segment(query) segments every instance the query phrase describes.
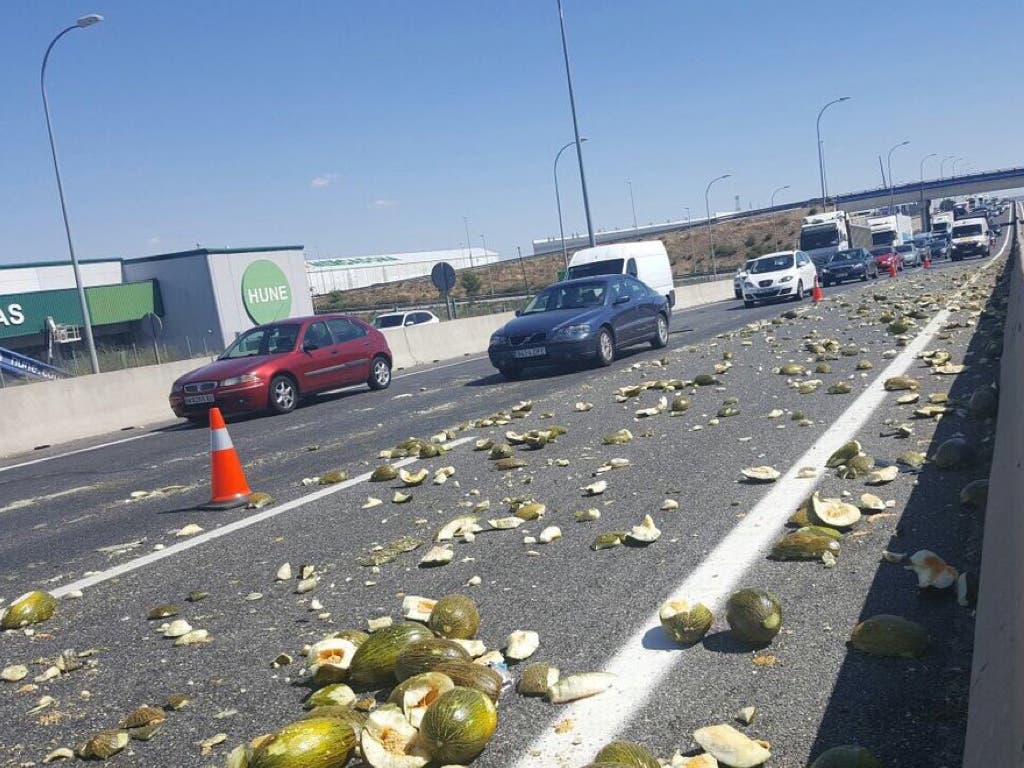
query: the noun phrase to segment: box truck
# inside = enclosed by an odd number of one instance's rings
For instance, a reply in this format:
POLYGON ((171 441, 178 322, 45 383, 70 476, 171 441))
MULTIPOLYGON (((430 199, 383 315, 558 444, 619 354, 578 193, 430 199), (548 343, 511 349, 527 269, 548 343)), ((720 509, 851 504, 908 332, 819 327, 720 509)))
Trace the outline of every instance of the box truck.
POLYGON ((603 245, 578 250, 572 256, 565 278, 570 279, 610 274, 628 274, 635 277, 652 289, 666 297, 671 308, 675 303, 674 284, 670 261, 663 243, 659 240, 603 245))

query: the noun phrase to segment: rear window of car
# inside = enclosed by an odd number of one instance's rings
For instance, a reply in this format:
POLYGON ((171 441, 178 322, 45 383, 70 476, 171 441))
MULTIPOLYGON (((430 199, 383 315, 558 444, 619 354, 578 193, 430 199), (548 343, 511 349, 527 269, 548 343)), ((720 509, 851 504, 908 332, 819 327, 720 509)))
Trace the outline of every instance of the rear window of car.
POLYGON ((911 244, 901 244, 896 247, 896 251, 900 253, 908 252, 912 251, 913 247, 911 244))
POLYGON ((343 343, 364 337, 368 331, 361 325, 345 318, 329 318, 327 323, 331 330, 337 343, 343 343))
POLYGON ((374 327, 379 328, 387 328, 400 327, 402 324, 404 316, 403 314, 389 314, 377 317, 374 321, 374 327))

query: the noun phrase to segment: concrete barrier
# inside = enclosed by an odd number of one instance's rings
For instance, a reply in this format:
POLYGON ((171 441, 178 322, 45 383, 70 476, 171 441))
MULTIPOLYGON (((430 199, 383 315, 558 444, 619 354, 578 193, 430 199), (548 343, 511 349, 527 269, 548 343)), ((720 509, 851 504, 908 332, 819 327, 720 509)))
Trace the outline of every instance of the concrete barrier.
POLYGON ((1011 254, 1012 274, 1000 376, 1000 404, 986 513, 976 621, 967 731, 963 767, 1024 766, 1024 588, 1024 413, 1018 396, 1024 386, 1024 228, 1020 227, 1021 211, 1015 206, 1015 233, 1018 245, 1011 254))
POLYGON ((21 453, 42 445, 53 445, 123 429, 174 419, 167 400, 173 380, 204 363, 201 358, 158 365, 134 368, 63 380, 30 384, 0 390, 0 456, 21 453))
MULTIPOLYGON (((127 427, 143 426, 173 419, 167 400, 171 384, 178 376, 201 365, 203 360, 189 360, 157 366, 130 369, 54 382, 41 383, 0 390, 0 457, 30 450, 40 445, 52 445, 111 432, 127 427)), ((401 369, 485 353, 491 334, 515 316, 512 312, 383 331, 392 350, 394 369, 401 369)), ((732 283, 731 279, 712 282, 677 286, 676 310, 732 298, 732 283)))

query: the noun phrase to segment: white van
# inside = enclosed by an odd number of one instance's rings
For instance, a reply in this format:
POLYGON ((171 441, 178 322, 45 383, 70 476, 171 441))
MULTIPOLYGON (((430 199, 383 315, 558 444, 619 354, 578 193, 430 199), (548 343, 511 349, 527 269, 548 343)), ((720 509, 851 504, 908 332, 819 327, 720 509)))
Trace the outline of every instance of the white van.
POLYGON ((578 250, 573 254, 565 278, 570 279, 610 274, 627 274, 635 277, 652 289, 666 297, 671 308, 675 304, 675 293, 671 266, 664 244, 659 240, 604 245, 578 250))

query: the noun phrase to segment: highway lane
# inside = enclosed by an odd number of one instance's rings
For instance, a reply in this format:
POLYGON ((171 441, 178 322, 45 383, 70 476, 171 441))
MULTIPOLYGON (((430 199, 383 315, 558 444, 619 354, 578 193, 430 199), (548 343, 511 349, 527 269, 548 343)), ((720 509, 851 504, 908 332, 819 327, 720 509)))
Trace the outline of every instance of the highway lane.
MULTIPOLYGON (((172 541, 183 516, 207 529, 251 513, 239 509, 230 513, 193 511, 208 498, 208 440, 206 430, 173 424, 147 437, 65 457, 60 449, 0 461, 0 520, 9 534, 0 544, 0 582, 24 583, 27 574, 36 583, 56 585, 87 571, 102 569, 122 556, 96 552, 101 548, 134 544, 130 551, 135 554, 172 541), (169 495, 131 501, 131 493, 180 485, 181 489, 169 495), (19 467, 49 454, 56 458, 19 467)), ((427 435, 500 409, 520 399, 529 399, 571 388, 596 372, 540 371, 519 382, 507 382, 496 373, 485 358, 454 364, 448 363, 398 375, 389 391, 373 394, 361 388, 321 397, 285 417, 240 419, 230 423, 230 433, 242 459, 252 488, 270 493, 279 501, 294 500, 308 491, 301 479, 341 467, 353 475, 365 469, 381 448, 396 444, 412 434, 427 435)), ((778 315, 780 304, 744 309, 741 302, 727 301, 674 313, 669 351, 687 347, 748 323, 778 315)), ((660 356, 644 346, 627 351, 612 369, 617 371, 660 356)), ((859 283, 827 289, 830 296, 864 289, 859 283)), ((96 440, 93 444, 124 438, 117 434, 96 440)), ((67 447, 80 451, 87 443, 67 447)))
MULTIPOLYGON (((335 629, 396 612, 404 592, 436 595, 461 588, 475 574, 485 581, 472 591, 481 606, 484 639, 495 648, 512 628, 537 628, 542 638, 540 657, 570 671, 599 668, 657 605, 757 503, 765 489, 735 482, 738 468, 759 462, 787 468, 831 425, 884 362, 881 352, 893 344, 880 325, 851 323, 848 309, 831 300, 803 317, 723 340, 704 329, 674 337, 666 370, 652 365, 661 354, 640 353, 607 370, 497 384, 485 369, 431 384, 419 380, 414 397, 456 399, 455 410, 401 421, 365 442, 373 451, 391 443, 390 434, 427 433, 427 423, 448 424, 509 405, 524 396, 536 397, 534 415, 514 427, 544 427, 540 413, 549 409, 570 432, 557 443, 529 456, 530 469, 509 476, 494 472, 482 455, 462 448, 428 467, 450 462, 458 471, 448 485, 418 488, 410 505, 360 509, 368 493, 387 498, 391 488, 358 486, 87 591, 84 600, 63 603, 59 617, 33 640, 16 635, 1 638, 5 664, 69 648, 104 647, 96 669, 42 687, 58 699, 54 721, 24 716, 35 695, 0 690, 0 719, 19 726, 0 729, 0 752, 15 764, 116 720, 135 705, 184 688, 195 694, 195 705, 177 714, 158 739, 116 759, 123 765, 208 765, 222 761, 201 757, 194 743, 222 730, 233 744, 296 716, 303 691, 290 685, 295 669, 270 670, 269 660, 335 629), (374 543, 409 534, 424 536, 467 503, 487 497, 500 515, 502 495, 533 494, 549 505, 548 521, 561 526, 566 538, 545 547, 523 546, 522 531, 480 535, 474 544, 458 545, 452 565, 426 571, 415 568, 415 553, 375 574, 352 563, 374 543), (846 379, 856 388, 852 396, 796 395, 771 368, 786 360, 803 359, 802 339, 809 331, 861 345, 876 368, 861 375, 853 367, 859 356, 836 360, 827 381, 846 379), (621 406, 610 399, 613 388, 651 378, 707 373, 725 350, 733 353, 734 369, 723 377, 724 391, 702 387, 686 417, 633 421, 634 408, 653 404, 652 392, 621 406), (144 609, 169 600, 180 604, 193 624, 209 628, 216 639, 210 646, 172 650, 145 625, 144 609), (665 533, 652 547, 592 552, 587 547, 596 531, 628 528, 649 510, 665 533), (315 563, 323 576, 315 594, 332 616, 321 621, 290 585, 273 584, 272 573, 283 560, 315 563), (578 490, 602 461, 615 454, 630 458, 634 467, 605 475, 611 488, 597 501, 584 500, 578 490), (634 443, 614 449, 600 446, 600 436, 622 425, 638 433, 634 443), (713 426, 709 421, 726 397, 738 397, 741 414, 713 426), (814 424, 766 418, 775 407, 802 411, 814 424), (571 512, 589 505, 603 510, 598 523, 574 524, 571 512), (192 589, 210 590, 212 597, 195 605, 181 602, 192 589), (656 512, 666 496, 680 501, 678 513, 656 512), (576 399, 595 402, 588 414, 571 410, 576 399), (94 696, 83 702, 76 693, 85 686, 94 696), (260 601, 243 600, 253 590, 265 593, 260 601)), ((908 548, 932 542, 952 560, 970 546, 971 521, 937 527, 963 476, 929 480, 932 495, 913 503, 915 477, 906 475, 883 491, 887 498, 924 508, 900 528, 898 518, 883 516, 846 539, 839 567, 829 572, 814 564, 759 564, 755 581, 778 591, 787 609, 786 631, 763 662, 731 644, 720 621, 706 643, 687 652, 685 665, 657 688, 656 698, 629 723, 628 732, 667 757, 697 726, 729 718, 740 705, 758 704, 763 714, 751 733, 772 740, 779 765, 802 765, 847 673, 842 640, 870 594, 872 604, 899 596, 913 603, 912 577, 893 566, 885 589, 873 590, 879 551, 898 533, 908 548)), ((922 734, 909 748, 935 742, 956 751, 957 713, 908 712, 885 691, 875 691, 888 708, 883 718, 854 695, 837 703, 857 735, 874 729, 881 741, 896 728, 922 734)), ((550 705, 505 695, 498 735, 479 765, 510 765, 557 713, 550 705)), ((924 686, 912 703, 934 704, 927 691, 959 680, 966 662, 961 646, 939 663, 874 665, 901 680, 900 696, 924 686)), ((320 451, 255 466, 299 496, 294 477, 306 473, 320 451)), ((727 306, 701 309, 707 326, 739 328, 754 317, 773 318, 789 307, 737 312, 727 306)), ((255 451, 288 437, 300 449, 297 431, 263 437, 249 431, 278 419, 233 424, 234 440, 255 451)), ((961 643, 964 617, 946 603, 915 609, 961 643)), ((952 288, 943 270, 898 281, 898 286, 948 295, 952 288)), ((967 376, 927 381, 930 392, 954 383, 966 389, 992 374, 977 355, 967 376)), ((962 326, 943 341, 960 360, 974 329, 962 326)), ((853 305, 888 290, 885 281, 848 294, 853 305)), ((909 447, 888 439, 867 443, 882 458, 909 447)), ((218 519, 191 514, 159 515, 163 526, 218 519)), ((894 412, 891 401, 863 431, 866 442, 894 412)), ((936 424, 917 424, 913 443, 924 449, 936 424)), ((46 568, 16 571, 10 587, 19 589, 46 568)), ((185 432, 130 444, 140 453, 185 432)), ((860 484, 829 479, 827 489, 860 491, 860 484)), ((158 515, 157 509, 128 504, 132 518, 158 515)), ((339 428, 325 418, 329 404, 319 405, 320 429, 339 428)), ((139 459, 160 479, 158 455, 139 459)), ((920 764, 899 757, 883 752, 887 765, 920 764)), ((981 265, 970 261, 949 274, 971 274, 981 265)), ((951 417, 942 428, 965 426, 951 417)))

